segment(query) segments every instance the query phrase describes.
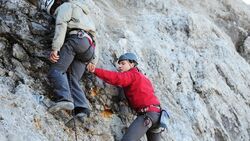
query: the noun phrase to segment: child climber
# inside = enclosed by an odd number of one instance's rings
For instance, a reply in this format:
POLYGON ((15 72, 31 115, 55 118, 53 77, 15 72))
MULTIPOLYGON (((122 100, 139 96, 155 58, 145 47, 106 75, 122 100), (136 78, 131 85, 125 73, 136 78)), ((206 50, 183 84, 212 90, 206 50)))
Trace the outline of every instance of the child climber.
POLYGON ((160 137, 161 131, 159 127, 160 113, 161 109, 160 107, 160 103, 158 99, 154 94, 154 89, 149 79, 148 79, 141 73, 137 67, 136 67, 138 63, 137 58, 134 53, 125 53, 119 57, 118 61, 119 67, 119 72, 110 71, 98 68, 93 64, 89 64, 87 67, 88 70, 106 82, 113 85, 122 87, 130 105, 137 113, 137 117, 132 123, 123 137, 121 141, 137 141, 146 133, 148 141, 160 141, 160 137))
POLYGON ((94 24, 90 17, 89 10, 84 0, 28 0, 37 6, 41 9, 46 11, 47 13, 55 18, 55 32, 52 44, 51 52, 49 58, 52 63, 49 70, 48 77, 51 83, 54 90, 55 103, 48 109, 52 113, 62 110, 73 110, 76 118, 83 122, 85 117, 89 116, 90 112, 89 104, 84 92, 80 84, 80 80, 85 71, 86 65, 90 62, 96 64, 98 55, 95 44, 95 33, 96 29, 94 24))

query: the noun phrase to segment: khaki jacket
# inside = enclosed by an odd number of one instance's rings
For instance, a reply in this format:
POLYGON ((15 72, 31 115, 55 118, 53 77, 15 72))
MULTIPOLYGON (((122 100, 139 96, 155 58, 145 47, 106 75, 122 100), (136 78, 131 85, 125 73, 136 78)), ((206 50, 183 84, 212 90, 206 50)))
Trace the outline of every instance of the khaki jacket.
MULTIPOLYGON (((85 5, 83 0, 69 0, 69 2, 66 2, 59 6, 55 11, 53 15, 54 16, 56 20, 55 33, 52 44, 52 50, 59 51, 63 44, 66 36, 67 31, 71 29, 82 29, 86 31, 91 33, 94 37, 95 41, 96 31, 95 25, 90 16, 88 7, 85 5)), ((96 47, 95 50, 95 58, 91 62, 95 64, 97 63, 99 54, 98 47, 96 47)))

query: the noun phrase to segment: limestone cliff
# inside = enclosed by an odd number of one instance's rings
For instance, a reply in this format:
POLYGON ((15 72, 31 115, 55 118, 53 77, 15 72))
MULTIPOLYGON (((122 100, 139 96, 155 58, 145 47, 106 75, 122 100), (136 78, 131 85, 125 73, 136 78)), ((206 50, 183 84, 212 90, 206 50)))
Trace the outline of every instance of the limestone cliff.
MULTIPOLYGON (((126 0, 86 0, 92 12, 91 14, 97 27, 97 39, 101 54, 98 67, 115 70, 115 62, 118 56, 129 51, 139 55, 139 67, 153 83, 155 87, 156 95, 160 98, 162 105, 168 108, 171 116, 168 131, 162 133, 162 141, 250 141, 250 61, 249 57, 250 39, 248 35, 250 27, 250 7, 242 2, 237 0, 126 0)), ((53 36, 54 24, 53 19, 44 12, 39 10, 24 0, 0 0, 0 134, 0 141, 75 141, 75 131, 63 125, 65 121, 71 117, 70 113, 63 112, 59 115, 52 115, 47 110, 47 105, 53 98, 53 94, 46 76, 50 62, 47 58, 51 47, 51 40, 53 36)), ((83 78, 82 85, 90 102, 92 110, 91 117, 82 125, 76 128, 78 140, 89 141, 111 141, 120 140, 124 131, 134 117, 127 107, 122 108, 117 101, 118 90, 114 87, 105 83, 87 73, 83 78)))

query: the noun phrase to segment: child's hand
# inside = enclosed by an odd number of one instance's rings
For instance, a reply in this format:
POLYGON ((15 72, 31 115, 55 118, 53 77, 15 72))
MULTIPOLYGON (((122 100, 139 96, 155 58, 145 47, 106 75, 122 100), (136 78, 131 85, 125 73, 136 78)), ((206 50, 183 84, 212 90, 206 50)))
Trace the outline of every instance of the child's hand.
POLYGON ((95 71, 96 66, 94 64, 90 63, 87 65, 87 70, 92 73, 96 72, 95 71))

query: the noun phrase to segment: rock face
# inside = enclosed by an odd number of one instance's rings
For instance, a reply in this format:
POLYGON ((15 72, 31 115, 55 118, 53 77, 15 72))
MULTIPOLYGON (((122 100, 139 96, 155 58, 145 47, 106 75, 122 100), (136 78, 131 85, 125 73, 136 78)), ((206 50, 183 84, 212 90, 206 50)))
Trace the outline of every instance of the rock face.
MULTIPOLYGON (((214 141, 250 141, 250 61, 249 57, 250 40, 248 36, 250 17, 250 7, 242 2, 233 0, 147 0, 143 1, 125 0, 107 0, 103 1, 91 0, 86 0, 92 12, 92 17, 96 23, 98 44, 101 54, 98 67, 115 70, 115 62, 118 56, 126 52, 135 52, 139 58, 139 67, 153 82, 156 94, 160 99, 163 106, 168 108, 171 116, 168 131, 162 133, 162 141, 195 141, 199 140, 214 141)), ((54 27, 53 19, 42 11, 38 10, 29 3, 23 0, 0 0, 0 107, 0 141, 62 141, 75 140, 75 131, 65 126, 64 122, 71 117, 70 113, 64 112, 54 115, 47 112, 47 105, 53 97, 49 83, 46 76, 50 63, 47 58, 50 50, 54 27)), ((118 101, 118 89, 103 82, 87 73, 83 78, 82 85, 89 99, 92 110, 91 117, 82 125, 76 128, 78 140, 89 141, 105 141, 120 140, 126 128, 131 122, 134 117, 127 106, 122 106, 118 101)))

